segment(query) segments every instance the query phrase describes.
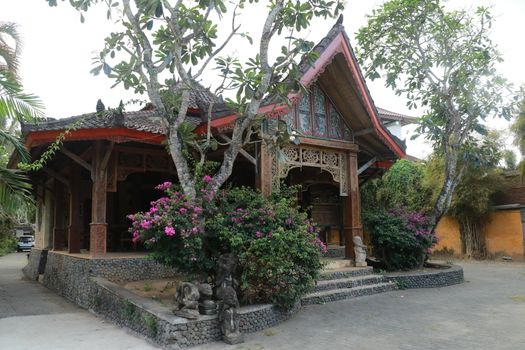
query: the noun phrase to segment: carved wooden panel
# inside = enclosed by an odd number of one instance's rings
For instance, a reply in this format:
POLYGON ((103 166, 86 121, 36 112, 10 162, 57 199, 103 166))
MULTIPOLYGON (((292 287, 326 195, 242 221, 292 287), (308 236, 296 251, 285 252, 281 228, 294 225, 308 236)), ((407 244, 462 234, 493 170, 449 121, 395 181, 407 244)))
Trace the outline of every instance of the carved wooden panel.
POLYGON ((306 166, 319 168, 330 173, 334 181, 340 185, 340 196, 348 196, 347 158, 343 152, 332 150, 319 149, 312 147, 288 145, 283 147, 280 151, 284 157, 278 157, 274 153, 272 156, 272 175, 274 187, 278 188, 280 179, 285 178, 291 169, 306 166))

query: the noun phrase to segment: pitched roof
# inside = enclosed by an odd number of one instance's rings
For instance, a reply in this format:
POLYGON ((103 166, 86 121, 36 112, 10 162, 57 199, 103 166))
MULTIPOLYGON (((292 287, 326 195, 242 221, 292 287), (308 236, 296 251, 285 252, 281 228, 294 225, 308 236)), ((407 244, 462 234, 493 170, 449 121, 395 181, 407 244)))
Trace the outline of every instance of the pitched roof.
POLYGON ((385 121, 399 121, 403 126, 406 125, 418 122, 418 118, 409 116, 395 112, 390 111, 379 107, 376 107, 380 118, 385 121))
MULTIPOLYGON (((329 65, 335 53, 343 51, 348 63, 359 89, 359 93, 365 110, 375 128, 377 135, 387 147, 399 156, 404 153, 405 145, 393 136, 382 124, 380 117, 383 116, 387 119, 397 118, 401 120, 409 120, 400 114, 380 109, 376 109, 354 55, 340 18, 328 33, 313 49, 321 57, 325 51, 330 51, 331 58, 318 59, 313 63, 304 58, 300 65, 300 72, 302 76, 302 81, 309 79, 308 83, 315 81, 324 68, 314 66, 329 65), (338 47, 334 51, 334 44, 338 47)), ((125 112, 121 114, 93 113, 57 120, 51 120, 37 124, 25 124, 22 128, 24 135, 34 131, 57 130, 63 130, 70 125, 78 122, 77 129, 117 128, 121 127, 158 134, 166 134, 166 130, 161 118, 155 111, 151 110, 133 112, 125 112)), ((190 108, 201 111, 201 117, 190 120, 196 124, 207 122, 207 109, 213 101, 212 119, 216 120, 226 116, 230 117, 235 114, 224 103, 221 97, 217 97, 208 89, 199 84, 195 83, 190 92, 190 108)), ((183 88, 182 83, 178 82, 173 85, 174 90, 183 88)))
MULTIPOLYGON (((22 134, 26 135, 31 132, 44 131, 53 131, 64 130, 74 125, 74 129, 93 129, 116 128, 126 128, 139 131, 143 131, 158 134, 166 134, 167 131, 162 119, 155 110, 142 110, 140 111, 125 112, 121 114, 114 112, 90 113, 67 118, 57 119, 48 118, 45 122, 30 124, 22 124, 22 134)), ((200 123, 200 118, 188 117, 188 121, 196 125, 200 123)))

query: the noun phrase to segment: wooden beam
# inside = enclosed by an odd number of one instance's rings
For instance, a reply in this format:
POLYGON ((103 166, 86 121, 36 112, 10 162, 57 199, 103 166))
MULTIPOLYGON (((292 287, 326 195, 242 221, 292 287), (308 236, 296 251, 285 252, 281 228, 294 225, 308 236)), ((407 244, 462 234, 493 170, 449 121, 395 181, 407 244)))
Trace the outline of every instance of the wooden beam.
POLYGON ((369 134, 373 132, 375 130, 372 128, 367 128, 354 132, 353 135, 355 137, 357 137, 369 134))
POLYGON ((64 184, 65 186, 69 188, 69 182, 65 177, 58 173, 48 168, 44 167, 42 170, 47 174, 64 184))
POLYGON ((377 161, 376 157, 374 157, 358 169, 357 174, 358 175, 359 175, 367 169, 373 164, 377 161))
POLYGON ((62 153, 83 167, 90 172, 91 172, 91 165, 88 163, 86 161, 76 154, 68 150, 67 148, 63 147, 60 149, 62 153))
MULTIPOLYGON (((257 160, 246 151, 247 150, 242 149, 238 152, 254 165, 257 166, 257 160)), ((231 142, 232 140, 227 136, 223 134, 219 134, 218 136, 223 140, 227 142, 231 142)))
POLYGON ((111 154, 115 144, 115 142, 111 141, 107 149, 101 162, 101 168, 106 170, 111 154))

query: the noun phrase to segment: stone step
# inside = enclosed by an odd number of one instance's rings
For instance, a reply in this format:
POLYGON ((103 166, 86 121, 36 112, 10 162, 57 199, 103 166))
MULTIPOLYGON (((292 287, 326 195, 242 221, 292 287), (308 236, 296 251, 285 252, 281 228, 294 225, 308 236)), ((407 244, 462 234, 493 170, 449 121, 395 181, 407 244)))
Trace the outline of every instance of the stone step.
POLYGON ((327 249, 326 253, 322 254, 327 258, 343 258, 345 255, 345 246, 329 245, 327 248, 327 249))
POLYGON ((363 296, 371 295, 391 291, 396 289, 395 284, 391 282, 385 282, 371 285, 349 288, 344 288, 332 290, 315 292, 305 295, 301 300, 302 305, 320 304, 363 296))
POLYGON ((365 276, 360 276, 328 280, 322 280, 318 281, 316 286, 314 290, 315 292, 331 290, 346 288, 350 288, 381 283, 385 281, 384 277, 380 275, 363 275, 365 276))
POLYGON ((320 273, 319 280, 329 280, 345 278, 361 276, 369 275, 373 274, 373 267, 361 267, 357 268, 353 267, 344 267, 346 268, 332 269, 325 269, 320 273))
POLYGON ((324 270, 332 270, 337 269, 354 267, 353 261, 341 258, 332 258, 330 259, 323 259, 324 266, 324 270))

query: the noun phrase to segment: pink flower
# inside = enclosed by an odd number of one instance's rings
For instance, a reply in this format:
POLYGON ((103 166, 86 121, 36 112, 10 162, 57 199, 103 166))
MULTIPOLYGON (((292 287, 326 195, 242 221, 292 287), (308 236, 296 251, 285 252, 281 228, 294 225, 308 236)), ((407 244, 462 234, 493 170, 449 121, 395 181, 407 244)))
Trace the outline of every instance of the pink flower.
POLYGON ((151 226, 152 222, 147 220, 143 220, 141 223, 141 227, 146 230, 151 228, 151 226))
POLYGON ((140 238, 139 234, 136 230, 135 232, 134 230, 132 240, 133 243, 137 242, 140 238))
POLYGON ((201 208, 197 206, 193 208, 193 210, 196 214, 200 214, 202 212, 202 208, 201 208))
POLYGON ((151 207, 149 213, 149 214, 153 214, 153 213, 157 212, 158 209, 155 207, 151 207))
POLYGON ((184 215, 185 214, 187 213, 187 209, 185 208, 180 208, 179 210, 180 214, 184 215))
POLYGON ((208 184, 212 182, 213 180, 213 178, 208 175, 206 175, 203 177, 203 181, 208 184))
POLYGON ((156 189, 163 190, 165 190, 171 187, 172 185, 172 183, 168 181, 165 182, 157 186, 156 189))
POLYGON ((285 225, 290 226, 292 224, 292 220, 291 218, 287 218, 285 221, 285 225))
POLYGON ((174 228, 170 226, 166 226, 164 230, 164 231, 167 236, 171 236, 175 235, 176 232, 174 228))
POLYGON ((264 235, 262 232, 258 231, 256 233, 256 237, 259 238, 263 237, 264 235))

